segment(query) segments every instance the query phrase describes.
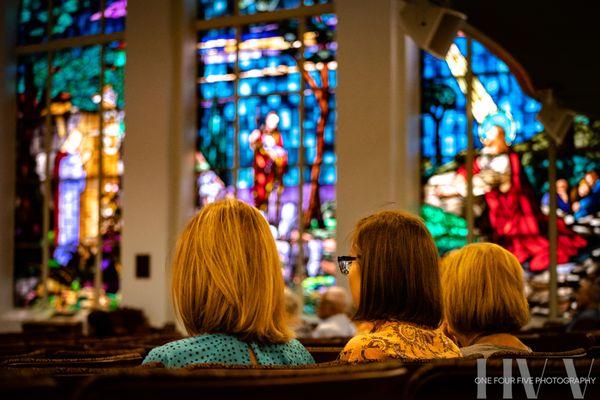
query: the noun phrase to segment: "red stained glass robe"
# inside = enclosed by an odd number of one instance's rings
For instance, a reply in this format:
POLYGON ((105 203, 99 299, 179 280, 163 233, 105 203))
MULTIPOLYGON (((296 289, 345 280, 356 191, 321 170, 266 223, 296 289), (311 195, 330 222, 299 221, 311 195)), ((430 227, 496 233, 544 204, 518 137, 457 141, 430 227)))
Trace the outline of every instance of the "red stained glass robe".
POLYGON ((263 140, 266 135, 272 136, 275 142, 274 148, 278 148, 283 149, 283 139, 281 133, 277 130, 272 132, 268 132, 261 130, 260 136, 256 141, 253 166, 254 172, 253 197, 255 206, 260 209, 266 210, 268 203, 268 198, 276 183, 281 186, 283 185, 282 178, 288 163, 287 153, 282 151, 282 154, 278 155, 266 148, 263 144, 263 140))
MULTIPOLYGON (((531 186, 522 172, 522 167, 519 157, 515 152, 508 153, 511 171, 511 183, 510 188, 505 194, 495 187, 484 195, 488 210, 489 219, 492 230, 492 240, 513 253, 521 263, 529 261, 530 271, 541 271, 547 269, 549 265, 549 243, 547 235, 548 218, 541 211, 535 200, 531 186)), ((579 249, 586 245, 586 240, 569 229, 561 218, 558 218, 558 239, 557 260, 559 264, 567 262, 578 253, 579 249)), ((479 173, 481 169, 475 160, 473 174, 479 173)), ((466 169, 462 166, 459 173, 466 177, 466 169)))

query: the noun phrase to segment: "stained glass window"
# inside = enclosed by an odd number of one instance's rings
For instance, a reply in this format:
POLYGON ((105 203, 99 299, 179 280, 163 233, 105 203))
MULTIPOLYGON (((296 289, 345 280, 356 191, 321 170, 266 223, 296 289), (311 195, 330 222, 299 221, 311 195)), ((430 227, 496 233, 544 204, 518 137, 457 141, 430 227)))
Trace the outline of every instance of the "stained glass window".
MULTIPOLYGON (((300 284, 300 279, 307 278, 303 284, 308 293, 333 284, 335 240, 335 193, 336 173, 335 132, 336 44, 335 40, 336 16, 328 14, 306 18, 247 24, 237 28, 210 29, 199 33, 198 54, 199 97, 197 155, 197 207, 227 196, 235 196, 259 208, 269 222, 278 247, 284 276, 289 283, 300 284)), ((240 13, 270 12, 266 2, 240 2, 240 13)), ((276 8, 299 7, 300 2, 280 2, 276 8)))
MULTIPOLYGON (((124 41, 116 41, 83 47, 66 47, 43 54, 24 54, 19 56, 17 76, 18 110, 16 185, 14 278, 15 282, 15 306, 26 306, 45 295, 56 308, 63 310, 89 306, 97 296, 94 290, 96 270, 99 265, 104 296, 100 297, 101 307, 116 303, 119 286, 121 209, 122 144, 125 132, 124 119, 124 71, 126 57, 124 41), (43 269, 49 277, 44 281, 43 269)), ((50 25, 53 39, 99 33, 94 26, 101 27, 103 15, 107 26, 115 33, 123 29, 126 1, 105 1, 106 8, 102 14, 94 2, 54 1, 52 13, 55 17, 50 25)), ((24 1, 21 7, 30 7, 33 3, 24 1)))
MULTIPOLYGON (((548 294, 548 268, 550 264, 550 244, 548 236, 548 198, 549 140, 542 125, 535 119, 542 106, 536 100, 526 95, 506 64, 476 40, 461 36, 454 42, 444 60, 439 60, 424 52, 422 56, 422 166, 423 200, 422 215, 442 254, 466 244, 468 232, 467 207, 473 212, 473 240, 495 242, 510 250, 522 263, 531 291, 530 303, 535 310, 547 314, 548 294), (473 136, 473 157, 472 172, 473 202, 467 206, 467 154, 468 134, 473 136), (467 98, 468 76, 471 76, 473 131, 468 133, 467 98), (541 285, 543 289, 541 294, 534 289, 541 285)), ((579 181, 584 187, 595 185, 597 164, 589 146, 585 150, 572 143, 560 146, 559 173, 565 177, 556 184, 560 188, 559 205, 566 209, 570 197, 566 195, 569 187, 574 188, 579 181)), ((560 272, 567 265, 575 265, 585 252, 589 244, 573 216, 564 211, 559 217, 557 258, 560 272)), ((574 139, 578 143, 588 143, 593 128, 579 121, 574 139)), ((588 196, 589 202, 595 204, 592 196, 588 196)))

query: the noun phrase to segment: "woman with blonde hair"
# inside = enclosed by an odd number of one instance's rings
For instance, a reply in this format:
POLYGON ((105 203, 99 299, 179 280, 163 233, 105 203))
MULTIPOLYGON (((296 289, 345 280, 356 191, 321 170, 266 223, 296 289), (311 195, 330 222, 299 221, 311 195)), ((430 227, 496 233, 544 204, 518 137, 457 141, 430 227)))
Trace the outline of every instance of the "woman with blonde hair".
POLYGON ((176 244, 172 270, 172 297, 176 312, 190 337, 163 345, 152 350, 143 363, 159 362, 168 367, 179 367, 199 363, 218 363, 242 365, 294 365, 314 363, 312 356, 294 337, 288 326, 285 310, 284 285, 277 249, 267 222, 258 210, 238 200, 228 199, 205 206, 187 225, 176 244))
POLYGON ((357 311, 355 318, 363 332, 349 341, 340 355, 341 361, 358 362, 392 359, 427 359, 460 357, 457 345, 445 335, 440 327, 443 313, 441 296, 438 253, 432 238, 422 220, 403 211, 383 211, 362 219, 356 226, 351 245, 351 255, 338 258, 340 270, 349 276, 350 289, 357 311))
POLYGON ((524 292, 524 284, 522 267, 514 255, 498 245, 490 243, 474 243, 466 246, 447 255, 442 262, 442 288, 445 310, 445 319, 448 331, 461 347, 462 355, 481 354, 487 357, 496 352, 503 351, 531 352, 531 350, 512 334, 526 324, 529 319, 528 305, 524 292))

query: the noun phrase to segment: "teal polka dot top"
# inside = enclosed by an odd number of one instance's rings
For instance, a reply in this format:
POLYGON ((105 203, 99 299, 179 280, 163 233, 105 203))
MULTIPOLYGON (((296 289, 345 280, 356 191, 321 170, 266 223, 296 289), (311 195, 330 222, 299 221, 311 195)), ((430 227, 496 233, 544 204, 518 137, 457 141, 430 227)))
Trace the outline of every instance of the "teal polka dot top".
POLYGON ((252 342, 247 343, 233 336, 224 334, 205 334, 168 343, 162 346, 152 349, 142 363, 161 362, 166 368, 178 368, 193 364, 206 363, 218 363, 234 365, 252 365, 249 348, 251 347, 258 365, 299 365, 315 363, 314 359, 302 344, 295 339, 283 344, 267 344, 252 342))

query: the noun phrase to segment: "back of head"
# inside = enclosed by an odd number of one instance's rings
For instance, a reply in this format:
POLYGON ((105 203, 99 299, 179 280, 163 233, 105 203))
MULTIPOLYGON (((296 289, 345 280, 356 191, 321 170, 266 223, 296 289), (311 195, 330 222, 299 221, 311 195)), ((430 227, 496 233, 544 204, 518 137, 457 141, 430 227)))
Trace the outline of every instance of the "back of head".
POLYGON ((513 332, 517 330, 527 323, 529 316, 528 304, 524 292, 524 284, 522 267, 514 255, 500 246, 490 243, 478 243, 468 245, 447 255, 442 262, 442 289, 444 298, 445 316, 450 327, 454 332, 464 334, 513 332))
POLYGON ((299 324, 302 316, 302 301, 289 287, 285 287, 284 291, 285 303, 285 309, 289 323, 293 326, 299 324))
POLYGON ((583 311, 587 309, 596 309, 600 307, 600 278, 585 278, 580 281, 580 285, 579 289, 576 294, 576 298, 577 306, 578 311, 583 311))
POLYGON ((340 287, 334 286, 329 288, 321 294, 318 310, 318 314, 320 318, 327 318, 339 314, 343 314, 347 312, 349 308, 349 298, 347 292, 340 287))
POLYGON ((191 219, 178 240, 173 261, 173 272, 172 295, 176 309, 189 335, 205 333, 223 333, 236 335, 244 339, 278 343, 290 340, 291 334, 286 325, 283 279, 277 250, 267 222, 258 210, 238 200, 228 199, 205 206, 196 216, 191 219))
POLYGON ((383 211, 362 219, 355 229, 352 246, 358 257, 361 278, 360 299, 355 318, 359 320, 391 320, 409 322, 431 328, 439 326, 442 315, 442 307, 438 259, 438 253, 432 238, 421 219, 408 213, 400 211, 383 211))

